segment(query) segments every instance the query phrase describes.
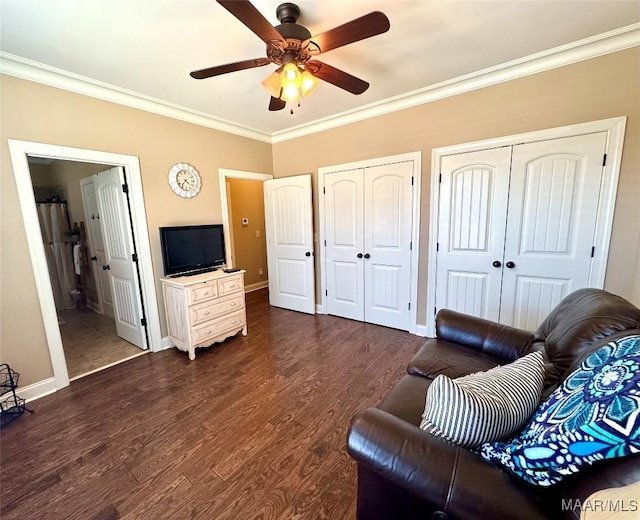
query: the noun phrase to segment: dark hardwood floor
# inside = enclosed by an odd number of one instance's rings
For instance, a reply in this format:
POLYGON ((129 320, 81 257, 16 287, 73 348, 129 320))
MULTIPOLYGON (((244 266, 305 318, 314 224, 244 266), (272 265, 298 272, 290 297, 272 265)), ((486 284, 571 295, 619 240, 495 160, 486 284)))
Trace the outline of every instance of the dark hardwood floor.
POLYGON ((213 347, 198 350, 195 362, 175 349, 143 356, 73 382, 70 387, 29 404, 36 413, 23 415, 1 431, 1 491, 0 516, 3 520, 18 519, 230 519, 355 519, 356 467, 345 451, 345 437, 351 416, 358 410, 376 404, 405 371, 407 362, 424 341, 405 332, 323 315, 310 316, 268 306, 266 290, 247 294, 248 337, 239 335, 213 347))

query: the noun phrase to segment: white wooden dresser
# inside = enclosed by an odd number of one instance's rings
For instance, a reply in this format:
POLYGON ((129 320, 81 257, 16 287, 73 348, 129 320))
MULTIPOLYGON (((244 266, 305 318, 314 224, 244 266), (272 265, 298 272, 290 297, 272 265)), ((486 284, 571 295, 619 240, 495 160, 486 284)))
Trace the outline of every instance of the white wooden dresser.
POLYGON ((189 353, 189 360, 195 360, 195 348, 204 347, 223 340, 242 331, 243 336, 247 334, 244 288, 244 271, 225 273, 221 270, 190 276, 161 278, 169 338, 176 347, 189 353))

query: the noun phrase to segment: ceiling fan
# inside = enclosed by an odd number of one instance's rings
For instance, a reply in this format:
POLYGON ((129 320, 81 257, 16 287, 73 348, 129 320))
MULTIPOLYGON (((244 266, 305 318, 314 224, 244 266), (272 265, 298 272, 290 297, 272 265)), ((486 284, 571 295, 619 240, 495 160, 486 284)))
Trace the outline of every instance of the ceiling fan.
POLYGON ((271 96, 269 111, 276 111, 285 108, 287 101, 296 101, 314 91, 321 79, 354 94, 360 94, 368 89, 369 83, 320 61, 313 59, 317 55, 388 31, 390 27, 389 19, 381 12, 375 11, 327 31, 312 37, 307 28, 296 23, 300 15, 300 8, 292 3, 283 3, 277 7, 276 12, 280 25, 273 27, 248 0, 216 0, 220 4, 250 29, 267 44, 266 57, 241 61, 194 71, 189 74, 196 79, 203 79, 241 70, 264 66, 273 63, 278 65, 278 69, 262 81, 262 85, 271 96))

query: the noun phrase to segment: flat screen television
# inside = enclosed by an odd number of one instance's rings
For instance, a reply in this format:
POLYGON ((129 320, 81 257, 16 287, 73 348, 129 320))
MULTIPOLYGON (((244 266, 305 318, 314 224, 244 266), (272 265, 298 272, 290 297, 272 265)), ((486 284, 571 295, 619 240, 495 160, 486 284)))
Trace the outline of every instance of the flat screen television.
POLYGON ((221 224, 205 225, 164 227, 159 227, 164 271, 165 275, 178 275, 195 274, 216 268, 225 264, 226 260, 225 246, 223 228, 221 224))

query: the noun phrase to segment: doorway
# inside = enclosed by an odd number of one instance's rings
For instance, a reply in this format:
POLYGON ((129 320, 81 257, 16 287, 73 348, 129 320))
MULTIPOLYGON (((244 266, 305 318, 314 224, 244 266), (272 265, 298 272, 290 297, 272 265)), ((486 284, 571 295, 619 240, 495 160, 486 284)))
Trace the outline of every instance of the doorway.
POLYGON ((45 395, 68 385, 70 381, 66 363, 60 327, 53 292, 34 194, 28 158, 36 157, 42 160, 58 160, 97 164, 109 168, 116 166, 121 167, 126 174, 130 208, 131 230, 135 238, 138 270, 140 274, 139 287, 145 302, 146 333, 149 348, 153 351, 162 350, 160 325, 146 218, 143 199, 140 167, 138 158, 133 156, 24 141, 10 140, 8 142, 25 229, 29 230, 27 238, 42 315, 53 371, 52 381, 39 388, 39 395, 45 395))
POLYGON ((114 319, 113 305, 107 305, 105 295, 111 293, 106 271, 98 268, 97 262, 100 252, 95 242, 103 243, 102 236, 97 242, 94 238, 102 220, 97 209, 85 207, 96 197, 87 199, 85 195, 86 181, 109 169, 109 165, 34 157, 30 156, 28 161, 41 231, 68 373, 71 381, 146 352, 133 345, 118 335, 114 319))

